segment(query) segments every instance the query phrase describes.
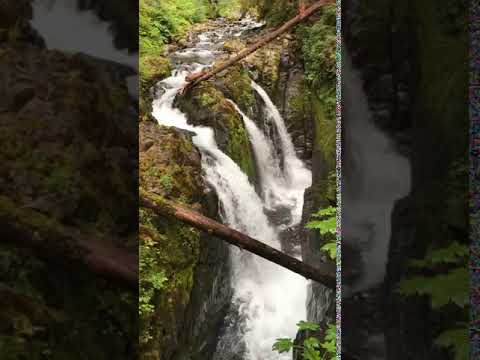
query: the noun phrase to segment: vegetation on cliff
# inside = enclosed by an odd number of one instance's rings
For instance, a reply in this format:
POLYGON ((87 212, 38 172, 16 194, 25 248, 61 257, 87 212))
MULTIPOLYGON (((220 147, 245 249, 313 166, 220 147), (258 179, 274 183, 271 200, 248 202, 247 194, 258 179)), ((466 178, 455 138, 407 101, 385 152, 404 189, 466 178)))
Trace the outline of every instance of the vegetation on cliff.
MULTIPOLYGON (((302 126, 318 128, 315 136, 310 132, 308 141, 316 143, 315 147, 334 167, 334 137, 326 137, 326 129, 333 134, 335 119, 330 108, 335 95, 330 89, 336 85, 329 72, 335 73, 335 44, 332 45, 329 31, 336 31, 329 18, 316 29, 318 19, 295 31, 291 47, 283 48, 284 41, 277 41, 266 47, 269 55, 260 62, 269 61, 269 66, 262 66, 258 60, 263 56, 254 54, 244 62, 233 65, 212 80, 204 82, 191 89, 187 96, 177 97, 176 104, 186 115, 192 125, 212 126, 219 147, 236 162, 253 183, 257 182, 256 166, 249 138, 240 115, 227 99, 231 99, 247 114, 253 118, 259 114, 259 101, 251 87, 252 70, 257 72, 270 90, 278 87, 281 71, 280 64, 282 52, 297 52, 294 62, 302 68, 300 81, 302 85, 289 100, 292 111, 286 115, 291 122, 301 118, 302 126), (331 46, 327 49, 324 57, 318 58, 317 53, 331 46), (320 36, 320 45, 316 40, 320 36)), ((193 277, 201 249, 198 236, 192 229, 173 220, 160 217, 143 208, 140 212, 141 254, 140 314, 142 321, 141 341, 144 355, 154 359, 168 357, 180 342, 180 328, 183 321, 179 314, 185 311, 193 285, 193 277)), ((140 187, 160 196, 174 199, 192 207, 199 207, 197 194, 202 194, 202 180, 200 174, 200 162, 197 158, 193 167, 186 169, 187 158, 196 152, 188 136, 175 130, 169 130, 153 124, 141 124, 141 133, 157 133, 153 138, 150 134, 141 141, 140 163, 140 187), (188 179, 194 179, 196 183, 190 183, 188 179)), ((252 3, 247 1, 229 2, 231 6, 222 8, 222 0, 217 5, 200 1, 168 1, 156 7, 154 1, 145 1, 141 7, 141 66, 144 66, 145 90, 155 81, 167 75, 168 69, 160 75, 158 63, 168 45, 181 39, 195 22, 206 22, 209 18, 227 14, 252 12, 263 15, 269 26, 279 21, 269 17, 269 11, 261 6, 255 6, 255 10, 247 9, 252 3)), ((324 183, 319 185, 334 201, 334 180, 327 175, 324 183)), ((230 51, 245 46, 242 39, 238 39, 230 51)), ((331 339, 324 339, 322 334, 322 344, 326 346, 331 339)), ((291 2, 292 15, 298 4, 291 2)), ((321 11, 318 18, 323 19, 325 15, 321 11)), ((308 341, 312 344, 317 340, 313 338, 308 341)))

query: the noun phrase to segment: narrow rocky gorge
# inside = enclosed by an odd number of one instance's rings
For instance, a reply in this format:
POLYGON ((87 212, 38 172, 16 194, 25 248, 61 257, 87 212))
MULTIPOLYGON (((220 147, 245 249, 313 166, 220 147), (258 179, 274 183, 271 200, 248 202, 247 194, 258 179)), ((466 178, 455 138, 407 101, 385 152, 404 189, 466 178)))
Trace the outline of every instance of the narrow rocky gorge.
MULTIPOLYGON (((200 31, 192 31, 180 47, 169 52, 171 75, 167 72, 148 93, 152 103, 145 106, 153 115, 143 115, 140 130, 160 128, 159 138, 148 142, 158 144, 160 148, 141 146, 141 156, 154 156, 158 162, 144 166, 140 185, 163 196, 178 199, 225 223, 298 257, 302 256, 314 265, 329 268, 333 273, 334 266, 320 251, 321 241, 316 232, 303 230, 312 213, 335 199, 334 191, 329 193, 329 200, 324 197, 335 164, 324 150, 333 144, 323 146, 319 129, 325 120, 324 113, 311 110, 314 105, 307 100, 302 59, 296 54, 299 44, 295 36, 287 35, 254 53, 242 63, 232 66, 211 81, 201 83, 184 96, 177 95, 187 74, 198 70, 245 46, 245 39, 263 31, 264 25, 248 19, 235 22, 219 19, 206 24, 200 31), (181 185, 187 175, 176 165, 187 163, 175 153, 190 158, 196 172, 188 171, 196 179, 193 191, 181 185), (181 137, 185 140, 184 146, 172 141, 172 137, 181 137), (197 154, 194 159, 187 153, 193 150, 197 154), (161 149, 161 158, 155 155, 161 149)), ((195 253, 189 265, 192 282, 183 282, 183 299, 172 306, 156 303, 164 314, 161 322, 151 322, 153 340, 145 342, 152 359, 267 359, 292 358, 291 354, 278 355, 270 350, 276 338, 284 336, 296 337, 296 321, 307 319, 325 325, 334 321, 334 295, 322 286, 310 286, 296 275, 228 246, 204 234, 205 242, 194 238, 195 253)), ((159 228, 170 242, 177 241, 166 232, 170 222, 159 228)), ((162 297, 177 296, 167 290, 162 297)), ((329 134, 335 133, 332 126, 329 134)))

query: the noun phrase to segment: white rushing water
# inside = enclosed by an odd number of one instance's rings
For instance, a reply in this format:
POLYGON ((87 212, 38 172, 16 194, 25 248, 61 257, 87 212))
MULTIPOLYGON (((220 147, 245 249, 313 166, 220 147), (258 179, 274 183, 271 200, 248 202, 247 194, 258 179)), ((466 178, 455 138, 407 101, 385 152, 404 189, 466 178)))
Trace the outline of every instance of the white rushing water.
MULTIPOLYGON (((217 51, 223 40, 243 29, 259 26, 248 21, 230 29, 209 31, 201 35, 196 47, 184 50, 174 55, 179 67, 171 77, 159 83, 166 91, 153 102, 153 115, 160 124, 194 132, 193 142, 202 153, 202 165, 207 182, 214 188, 218 195, 224 223, 263 241, 276 248, 280 248, 278 229, 270 224, 263 208, 286 207, 290 209, 292 221, 288 225, 299 221, 303 203, 303 192, 310 184, 312 176, 295 154, 292 142, 278 111, 266 93, 256 84, 251 84, 262 97, 280 136, 284 163, 283 170, 272 141, 232 102, 243 119, 250 138, 260 174, 263 197, 256 193, 255 188, 236 163, 220 150, 215 140, 213 129, 206 127, 189 125, 186 115, 173 106, 177 91, 185 84, 185 76, 190 72, 197 71, 213 62, 212 54, 217 51)), ((243 344, 243 360, 261 360, 290 359, 292 354, 275 354, 271 348, 277 337, 296 337, 296 322, 306 317, 306 280, 298 275, 266 260, 232 247, 232 285, 234 289, 234 301, 243 317, 243 324, 232 324, 231 333, 220 338, 221 348, 214 359, 229 359, 234 356, 239 342, 243 344)))
MULTIPOLYGON (((129 66, 137 71, 138 67, 138 54, 134 53, 130 53, 126 50, 119 50, 114 46, 113 35, 110 29, 110 23, 100 20, 93 10, 83 11, 78 10, 77 0, 34 0, 33 4, 33 17, 31 23, 32 27, 38 31, 45 41, 47 48, 60 50, 75 53, 82 53, 103 59, 112 61, 129 66)), ((133 96, 138 96, 138 76, 132 76, 127 78, 129 91, 133 96)))
POLYGON ((379 284, 383 281, 385 275, 391 234, 391 216, 396 201, 406 196, 410 190, 410 165, 408 159, 397 152, 391 140, 379 129, 374 124, 362 83, 359 73, 353 69, 350 57, 346 54, 344 62, 342 98, 343 99, 342 114, 345 131, 345 148, 343 177, 344 181, 342 193, 343 198, 342 229, 343 241, 360 249, 362 266, 360 280, 354 284, 351 289, 345 288, 344 296, 353 291, 364 290, 379 284))

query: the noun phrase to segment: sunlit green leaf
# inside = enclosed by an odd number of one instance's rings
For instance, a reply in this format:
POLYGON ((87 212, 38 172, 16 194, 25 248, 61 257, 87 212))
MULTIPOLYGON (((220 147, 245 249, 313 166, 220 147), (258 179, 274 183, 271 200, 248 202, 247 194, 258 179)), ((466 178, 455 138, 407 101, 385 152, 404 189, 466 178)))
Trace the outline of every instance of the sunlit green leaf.
POLYGON ((299 330, 308 330, 315 331, 319 329, 321 327, 317 324, 312 322, 300 320, 297 324, 299 330))
POLYGON ((336 259, 337 247, 337 243, 332 241, 325 244, 321 247, 321 250, 328 252, 329 255, 332 260, 336 259))
POLYGON ((292 339, 286 338, 280 338, 276 340, 272 347, 272 350, 277 351, 280 353, 288 352, 292 349, 294 345, 292 339))

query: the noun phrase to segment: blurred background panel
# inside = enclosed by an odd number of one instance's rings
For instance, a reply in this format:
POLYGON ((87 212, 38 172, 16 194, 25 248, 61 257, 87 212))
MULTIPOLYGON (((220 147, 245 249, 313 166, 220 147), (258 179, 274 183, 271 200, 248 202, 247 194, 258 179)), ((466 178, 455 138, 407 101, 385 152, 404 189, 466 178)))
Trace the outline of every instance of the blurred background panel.
POLYGON ((0 253, 0 354, 2 359, 135 359, 138 339, 138 206, 137 191, 138 125, 138 92, 136 88, 138 61, 138 3, 133 1, 114 2, 110 1, 4 1, 0 1, 0 151, 0 224, 1 230, 0 253))
POLYGON ((342 351, 348 359, 468 359, 468 353, 468 188, 468 40, 466 3, 462 1, 385 2, 345 0, 342 4, 343 48, 342 77, 343 155, 342 162, 342 271, 354 274, 342 277, 342 351))

